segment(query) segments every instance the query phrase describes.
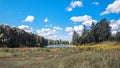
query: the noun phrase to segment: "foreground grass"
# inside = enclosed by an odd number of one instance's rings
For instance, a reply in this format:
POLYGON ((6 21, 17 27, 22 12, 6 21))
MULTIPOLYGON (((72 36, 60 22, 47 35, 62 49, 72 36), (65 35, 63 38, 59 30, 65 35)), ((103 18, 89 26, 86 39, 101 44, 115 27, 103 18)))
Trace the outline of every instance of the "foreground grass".
POLYGON ((0 48, 0 68, 120 68, 120 45, 113 42, 104 42, 106 43, 95 44, 97 45, 83 46, 78 46, 71 48, 62 49, 58 48, 53 49, 45 48, 0 48))

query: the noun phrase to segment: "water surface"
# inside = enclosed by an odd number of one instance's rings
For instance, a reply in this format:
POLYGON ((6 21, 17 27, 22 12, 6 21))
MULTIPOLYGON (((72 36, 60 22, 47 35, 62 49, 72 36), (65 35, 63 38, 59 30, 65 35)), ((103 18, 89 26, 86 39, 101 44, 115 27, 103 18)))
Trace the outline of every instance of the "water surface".
POLYGON ((49 46, 45 46, 45 48, 70 48, 74 46, 71 45, 47 45, 49 46))

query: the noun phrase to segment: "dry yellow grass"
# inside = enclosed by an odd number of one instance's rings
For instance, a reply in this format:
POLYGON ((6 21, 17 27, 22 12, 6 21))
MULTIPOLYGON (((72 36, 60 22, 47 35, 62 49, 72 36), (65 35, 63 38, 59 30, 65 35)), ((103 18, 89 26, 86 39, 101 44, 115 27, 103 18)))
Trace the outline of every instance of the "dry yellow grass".
POLYGON ((82 45, 74 46, 74 48, 78 48, 86 50, 91 49, 97 49, 97 50, 101 49, 105 50, 114 49, 120 49, 120 45, 115 43, 113 45, 113 42, 103 42, 105 43, 101 43, 92 45, 86 44, 88 45, 82 45), (116 45, 115 46, 115 44, 116 44, 116 45))
POLYGON ((101 43, 92 45, 88 44, 79 46, 75 46, 71 48, 0 48, 0 68, 120 68, 120 47, 119 43, 115 42, 105 42, 101 43))

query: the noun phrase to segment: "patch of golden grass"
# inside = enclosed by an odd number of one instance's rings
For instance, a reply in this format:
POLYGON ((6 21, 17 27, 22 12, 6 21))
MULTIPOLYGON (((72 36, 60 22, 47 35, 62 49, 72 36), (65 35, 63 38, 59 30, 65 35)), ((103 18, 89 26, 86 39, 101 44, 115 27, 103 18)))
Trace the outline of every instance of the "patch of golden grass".
POLYGON ((92 45, 84 45, 74 46, 74 48, 78 48, 86 50, 93 49, 97 49, 98 50, 103 49, 103 50, 116 49, 120 49, 120 45, 116 45, 109 43, 111 42, 108 42, 104 43, 106 42, 98 44, 92 45))

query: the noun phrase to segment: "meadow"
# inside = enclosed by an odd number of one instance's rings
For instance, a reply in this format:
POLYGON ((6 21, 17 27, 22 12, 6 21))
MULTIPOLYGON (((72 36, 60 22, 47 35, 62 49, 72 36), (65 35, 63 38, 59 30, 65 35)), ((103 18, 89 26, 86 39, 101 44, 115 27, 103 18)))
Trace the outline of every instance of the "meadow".
POLYGON ((120 68, 120 43, 116 42, 101 42, 103 43, 95 44, 88 44, 80 46, 75 46, 71 48, 0 48, 0 68, 120 68))

